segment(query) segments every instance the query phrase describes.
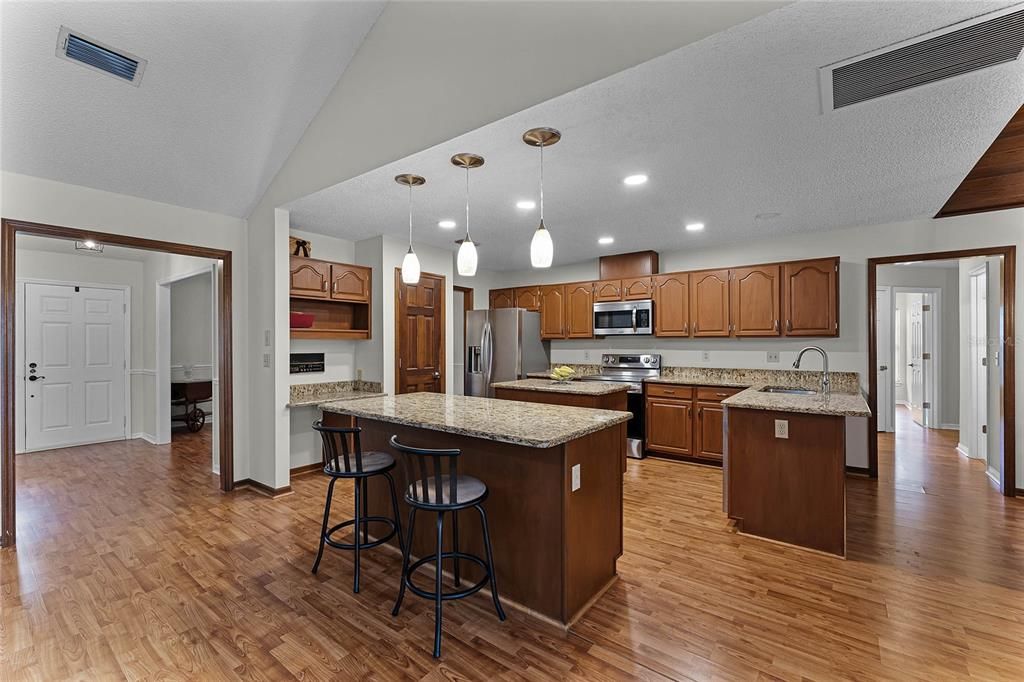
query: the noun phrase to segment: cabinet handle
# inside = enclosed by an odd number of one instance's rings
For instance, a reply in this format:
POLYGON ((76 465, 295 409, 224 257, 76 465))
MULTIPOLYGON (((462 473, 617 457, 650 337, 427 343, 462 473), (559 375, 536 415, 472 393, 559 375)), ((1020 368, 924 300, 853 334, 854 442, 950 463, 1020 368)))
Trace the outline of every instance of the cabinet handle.
POLYGON ((779 320, 776 319, 774 322, 774 331, 778 332, 779 330, 779 320))
POLYGON ((325 292, 327 291, 327 281, 325 280, 322 281, 321 290, 325 292))
POLYGON ((685 335, 689 333, 688 328, 688 323, 684 323, 683 332, 684 336, 685 335))
POLYGON ((787 330, 788 332, 792 332, 792 325, 791 320, 787 319, 786 324, 787 330))
POLYGON ((728 396, 728 394, 719 392, 720 393, 716 393, 716 396, 719 397, 724 397, 728 396))

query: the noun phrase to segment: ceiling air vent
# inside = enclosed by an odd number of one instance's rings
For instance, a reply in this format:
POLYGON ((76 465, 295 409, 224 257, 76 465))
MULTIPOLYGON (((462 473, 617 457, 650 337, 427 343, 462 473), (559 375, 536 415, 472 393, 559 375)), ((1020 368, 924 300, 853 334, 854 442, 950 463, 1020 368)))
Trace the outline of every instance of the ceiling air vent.
POLYGON ((825 110, 836 109, 1017 59, 1024 48, 1024 9, 1018 6, 966 21, 883 49, 822 68, 822 90, 825 110))
POLYGON ((59 34, 56 53, 58 57, 81 64, 91 69, 99 71, 138 86, 146 66, 147 61, 124 51, 115 49, 83 34, 62 26, 59 34))

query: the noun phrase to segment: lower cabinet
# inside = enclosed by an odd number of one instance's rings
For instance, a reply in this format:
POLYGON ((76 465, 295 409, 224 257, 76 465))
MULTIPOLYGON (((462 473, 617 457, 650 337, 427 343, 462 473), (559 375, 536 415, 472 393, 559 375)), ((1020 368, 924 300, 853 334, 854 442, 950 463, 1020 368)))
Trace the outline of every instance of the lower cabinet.
POLYGON ((724 409, 720 401, 743 389, 712 387, 699 387, 654 383, 646 385, 646 450, 657 455, 707 461, 711 463, 721 463, 724 452, 724 409))
POLYGON ((692 455, 692 401, 655 398, 648 398, 646 406, 646 441, 647 449, 662 453, 684 455, 692 455))

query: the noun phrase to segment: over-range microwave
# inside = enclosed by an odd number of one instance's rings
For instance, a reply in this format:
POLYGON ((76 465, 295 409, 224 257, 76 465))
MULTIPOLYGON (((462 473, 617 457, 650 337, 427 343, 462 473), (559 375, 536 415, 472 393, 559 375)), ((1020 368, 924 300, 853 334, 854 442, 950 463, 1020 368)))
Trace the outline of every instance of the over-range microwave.
POLYGON ((593 334, 597 336, 618 335, 648 335, 653 334, 653 300, 638 300, 631 301, 595 303, 593 311, 593 334))

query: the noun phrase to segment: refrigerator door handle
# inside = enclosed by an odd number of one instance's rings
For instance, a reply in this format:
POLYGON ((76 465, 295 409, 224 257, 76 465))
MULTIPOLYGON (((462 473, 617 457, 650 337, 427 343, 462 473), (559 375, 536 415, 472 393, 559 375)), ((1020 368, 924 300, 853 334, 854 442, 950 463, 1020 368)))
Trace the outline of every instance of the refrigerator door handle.
POLYGON ((493 354, 494 356, 493 342, 490 323, 488 320, 484 325, 481 338, 481 345, 483 357, 483 361, 484 385, 483 389, 485 398, 490 392, 490 386, 492 378, 493 368, 493 354))

